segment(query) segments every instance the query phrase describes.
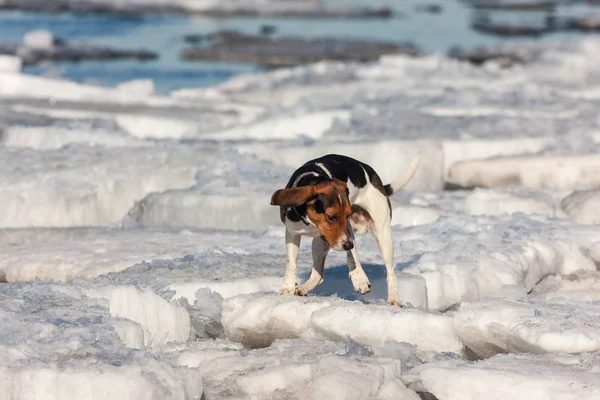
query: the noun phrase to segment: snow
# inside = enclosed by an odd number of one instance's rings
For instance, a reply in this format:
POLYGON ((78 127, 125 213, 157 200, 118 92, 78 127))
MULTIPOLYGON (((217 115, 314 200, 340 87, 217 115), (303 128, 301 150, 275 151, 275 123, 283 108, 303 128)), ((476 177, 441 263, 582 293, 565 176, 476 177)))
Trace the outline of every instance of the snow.
MULTIPOLYGON (((242 76, 208 89, 190 89, 166 96, 154 95, 151 81, 134 81, 112 89, 20 74, 14 59, 0 58, 0 93, 2 124, 0 187, 0 281, 0 337, 0 383, 10 398, 115 398, 354 399, 419 399, 539 398, 578 399, 599 397, 599 289, 600 235, 596 210, 598 182, 598 38, 586 37, 573 41, 530 45, 541 54, 536 61, 509 69, 479 68, 434 54, 415 59, 392 55, 370 64, 325 63, 242 76), (401 174, 419 151, 423 161, 410 185, 392 198, 392 232, 400 296, 407 306, 401 309, 387 306, 386 272, 376 241, 368 235, 356 238, 357 252, 373 287, 364 297, 352 290, 345 253, 329 252, 323 282, 305 298, 277 295, 285 267, 284 228, 268 199, 304 161, 329 153, 347 154, 372 165, 386 184, 401 174)), ((306 280, 312 268, 310 240, 303 239, 298 258, 298 285, 306 280)))

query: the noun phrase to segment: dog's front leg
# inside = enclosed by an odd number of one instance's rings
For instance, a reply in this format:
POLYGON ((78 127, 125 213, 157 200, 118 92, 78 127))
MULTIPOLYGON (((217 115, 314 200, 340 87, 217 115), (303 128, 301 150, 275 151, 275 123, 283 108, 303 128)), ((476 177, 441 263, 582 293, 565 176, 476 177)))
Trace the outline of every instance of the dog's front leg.
POLYGON ((352 282, 355 291, 361 294, 366 294, 370 292, 371 284, 366 274, 363 269, 358 257, 355 238, 354 230, 353 226, 350 226, 350 231, 352 239, 355 241, 355 246, 351 250, 347 251, 347 261, 349 269, 349 276, 352 282))
POLYGON ((301 296, 306 296, 308 292, 313 289, 323 281, 323 271, 326 257, 330 249, 329 243, 319 237, 315 237, 312 242, 313 269, 309 278, 306 282, 296 289, 295 294, 301 296))
POLYGON ((361 294, 366 294, 370 292, 371 284, 366 274, 363 269, 358 257, 357 253, 356 246, 351 250, 347 252, 347 260, 350 272, 349 271, 349 276, 352 282, 355 291, 361 294))
POLYGON ((287 256, 286 265, 286 269, 283 283, 279 292, 279 294, 294 294, 296 286, 297 276, 297 260, 301 237, 300 235, 293 233, 286 229, 286 237, 285 235, 287 256))

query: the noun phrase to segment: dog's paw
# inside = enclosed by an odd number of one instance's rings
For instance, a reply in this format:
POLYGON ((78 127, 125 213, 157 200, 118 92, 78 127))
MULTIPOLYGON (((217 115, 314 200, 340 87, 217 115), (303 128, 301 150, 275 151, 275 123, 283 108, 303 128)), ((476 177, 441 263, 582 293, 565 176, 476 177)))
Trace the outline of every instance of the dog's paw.
POLYGON ((389 298, 388 301, 388 305, 399 307, 404 307, 403 303, 397 298, 389 298))
POLYGON ((355 291, 363 295, 369 293, 371 289, 371 283, 366 275, 363 270, 356 269, 349 274, 354 287, 355 291))
POLYGON ((297 288, 296 289, 294 293, 294 294, 298 296, 307 296, 309 290, 308 289, 301 286, 297 288))
POLYGON ((283 287, 279 290, 278 294, 281 295, 285 295, 289 294, 291 295, 295 294, 295 288, 293 287, 283 287))

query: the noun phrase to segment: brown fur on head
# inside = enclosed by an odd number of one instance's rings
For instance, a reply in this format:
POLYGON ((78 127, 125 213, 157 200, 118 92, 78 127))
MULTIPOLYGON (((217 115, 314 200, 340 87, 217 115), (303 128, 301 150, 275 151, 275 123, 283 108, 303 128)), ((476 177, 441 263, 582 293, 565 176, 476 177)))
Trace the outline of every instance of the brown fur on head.
POLYGON ((336 250, 348 250, 352 248, 353 244, 349 228, 348 219, 353 212, 348 198, 346 183, 334 178, 334 179, 316 184, 317 185, 276 190, 271 199, 271 205, 278 205, 283 208, 296 207, 306 204, 306 216, 318 227, 321 237, 328 242, 330 246, 336 250))

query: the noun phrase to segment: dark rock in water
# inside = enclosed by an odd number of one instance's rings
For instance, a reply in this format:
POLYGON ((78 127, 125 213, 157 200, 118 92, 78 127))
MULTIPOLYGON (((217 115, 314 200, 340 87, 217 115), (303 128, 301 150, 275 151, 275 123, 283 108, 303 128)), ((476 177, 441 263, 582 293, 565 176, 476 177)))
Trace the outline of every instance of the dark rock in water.
POLYGON ((181 58, 189 61, 204 60, 256 64, 269 67, 285 67, 325 60, 342 61, 373 61, 385 54, 403 54, 415 56, 420 54, 418 48, 411 44, 403 45, 383 42, 328 38, 308 39, 289 37, 274 38, 258 35, 248 35, 237 32, 218 32, 212 35, 212 41, 211 46, 186 49, 181 52, 181 58))
MULTIPOLYGON (((200 12, 190 12, 193 14, 199 14, 217 18, 236 17, 267 17, 290 18, 327 19, 384 19, 391 18, 394 14, 393 10, 387 6, 373 7, 357 7, 329 6, 323 5, 319 2, 307 2, 306 6, 297 8, 275 7, 272 8, 266 7, 258 9, 254 8, 220 9, 210 9, 200 12)), ((285 0, 280 1, 284 4, 285 0)))
POLYGON ((252 17, 337 18, 388 18, 392 16, 393 12, 391 8, 386 6, 376 7, 364 7, 328 5, 322 1, 298 0, 291 2, 287 0, 272 0, 264 4, 256 5, 252 4, 246 5, 233 2, 215 3, 212 8, 200 9, 187 8, 183 5, 173 5, 167 0, 157 2, 149 1, 124 2, 97 0, 0 0, 0 9, 11 9, 52 13, 64 12, 85 13, 104 13, 138 15, 142 14, 171 13, 225 17, 245 16, 252 17))
POLYGON ((499 36, 540 36, 552 32, 554 29, 548 26, 544 26, 538 27, 534 26, 503 24, 492 24, 484 20, 477 20, 472 23, 472 27, 474 30, 499 36))
POLYGON ((439 4, 423 4, 415 7, 415 10, 418 12, 433 14, 441 14, 443 11, 443 7, 439 4))
POLYGON ((158 56, 157 53, 144 50, 118 50, 107 48, 91 46, 81 43, 73 43, 60 39, 54 39, 55 45, 49 48, 33 48, 20 44, 0 44, 0 54, 11 55, 15 55, 22 59, 23 65, 35 65, 47 61, 69 61, 74 62, 86 60, 102 60, 107 61, 111 60, 132 59, 143 61, 155 60, 158 56))
POLYGON ((557 0, 466 0, 473 7, 479 9, 492 9, 515 10, 547 10, 554 9, 559 1, 557 0))
POLYGON ((124 4, 114 3, 109 1, 103 2, 91 0, 4 0, 0 5, 0 9, 20 10, 50 13, 70 12, 83 14, 92 13, 138 14, 151 13, 176 13, 185 11, 177 7, 165 5, 141 4, 124 4))
POLYGON ((266 36, 272 35, 272 34, 276 33, 277 28, 276 27, 276 26, 268 24, 264 24, 260 26, 260 34, 266 36))
POLYGON ((487 62, 492 61, 505 68, 518 64, 534 61, 538 56, 537 52, 524 48, 520 49, 481 47, 477 47, 472 49, 466 50, 458 48, 451 49, 448 54, 449 57, 469 62, 475 65, 481 65, 487 62))
POLYGON ((600 31, 600 16, 591 16, 587 17, 575 18, 571 20, 569 25, 571 29, 589 32, 600 31))
POLYGON ((473 14, 471 27, 475 30, 499 36, 538 36, 549 33, 557 29, 557 24, 556 17, 553 10, 539 10, 535 9, 527 10, 515 10, 490 9, 486 10, 479 10, 473 14))

